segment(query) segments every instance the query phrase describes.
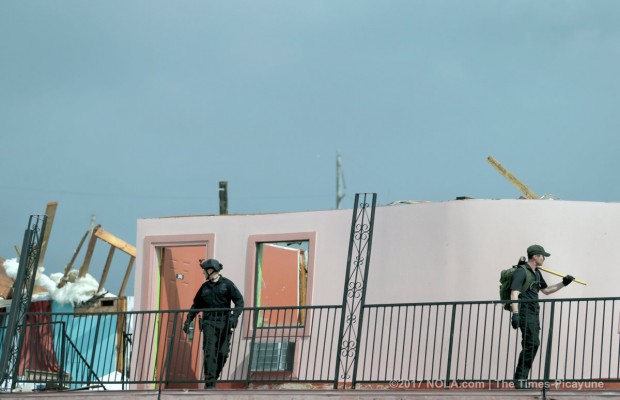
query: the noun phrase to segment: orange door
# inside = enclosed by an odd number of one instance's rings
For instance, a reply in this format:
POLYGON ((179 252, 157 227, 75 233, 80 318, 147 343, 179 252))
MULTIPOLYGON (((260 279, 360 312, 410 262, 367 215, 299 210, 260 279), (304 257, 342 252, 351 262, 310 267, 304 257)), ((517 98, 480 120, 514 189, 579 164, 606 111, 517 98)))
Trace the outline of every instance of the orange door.
MULTIPOLYGON (((200 339, 200 332, 197 325, 198 318, 195 319, 195 327, 193 341, 182 330, 187 313, 171 313, 161 313, 157 365, 157 372, 163 374, 163 380, 179 381, 196 380, 202 379, 202 345, 200 339), (172 353, 168 354, 174 333, 174 340, 172 353)), ((190 308, 196 293, 204 281, 204 276, 197 260, 206 258, 206 244, 196 246, 182 246, 166 247, 161 249, 161 274, 160 297, 160 310, 186 310, 190 308)), ((196 383, 181 383, 167 386, 169 388, 197 388, 202 386, 196 383)))
MULTIPOLYGON (((299 303, 299 250, 270 244, 266 244, 263 248, 262 259, 262 286, 260 292, 260 307, 266 307, 297 306, 299 303)), ((298 310, 290 310, 276 309, 274 310, 266 310, 263 322, 266 326, 289 326, 297 324, 298 314, 298 310)))

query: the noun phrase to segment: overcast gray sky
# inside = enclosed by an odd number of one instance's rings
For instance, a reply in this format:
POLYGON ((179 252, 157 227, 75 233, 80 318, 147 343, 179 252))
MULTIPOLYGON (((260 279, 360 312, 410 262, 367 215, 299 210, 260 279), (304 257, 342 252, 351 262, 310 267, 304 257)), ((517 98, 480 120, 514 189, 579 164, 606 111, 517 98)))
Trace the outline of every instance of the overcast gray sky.
MULTIPOLYGON (((335 208, 335 162, 337 150, 342 156, 346 182, 345 208, 351 208, 355 192, 377 192, 380 205, 403 199, 446 201, 462 195, 478 198, 517 198, 521 194, 485 161, 491 154, 537 194, 552 194, 563 200, 614 202, 619 201, 620 141, 620 0, 575 1, 439 0, 264 1, 96 1, 4 0, 0 2, 0 172, 0 257, 15 257, 14 245, 21 245, 29 215, 43 213, 48 201, 60 202, 45 261, 46 273, 61 272, 94 214, 104 229, 135 245, 137 219, 163 216, 218 213, 218 181, 229 181, 229 213, 284 212, 335 208)), ((107 290, 118 292, 125 262, 109 274, 107 290)), ((99 279, 101 265, 90 270, 99 279)))

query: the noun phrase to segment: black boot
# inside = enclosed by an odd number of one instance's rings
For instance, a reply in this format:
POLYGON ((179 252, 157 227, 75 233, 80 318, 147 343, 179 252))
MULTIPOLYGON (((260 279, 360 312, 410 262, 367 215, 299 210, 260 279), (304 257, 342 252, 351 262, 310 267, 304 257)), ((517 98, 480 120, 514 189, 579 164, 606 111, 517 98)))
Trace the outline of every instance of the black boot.
POLYGON ((530 389, 528 382, 526 379, 517 379, 514 381, 515 389, 519 390, 530 389))

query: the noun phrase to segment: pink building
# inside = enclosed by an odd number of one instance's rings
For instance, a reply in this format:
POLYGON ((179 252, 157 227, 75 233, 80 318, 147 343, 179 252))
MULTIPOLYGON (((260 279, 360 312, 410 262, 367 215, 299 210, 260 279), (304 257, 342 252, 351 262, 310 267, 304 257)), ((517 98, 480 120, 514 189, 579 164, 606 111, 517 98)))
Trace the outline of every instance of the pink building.
MULTIPOLYGON (((574 285, 555 296, 569 297, 618 296, 617 284, 620 280, 620 269, 616 264, 620 258, 620 203, 514 200, 465 200, 431 203, 406 204, 377 207, 368 284, 367 303, 485 300, 497 299, 499 270, 515 263, 529 245, 535 243, 542 244, 552 255, 544 266, 553 270, 571 274, 586 282, 588 286, 574 285)), ((186 299, 177 305, 185 305, 202 281, 197 258, 214 257, 224 264, 223 273, 234 281, 244 293, 247 306, 253 306, 257 245, 261 243, 278 243, 301 242, 307 244, 307 305, 341 304, 351 221, 351 209, 274 214, 186 216, 139 220, 137 232, 136 310, 160 309, 160 301, 166 304, 164 278, 160 270, 162 255, 179 252, 187 255, 180 268, 187 277, 173 279, 186 299)), ((555 282, 559 278, 546 274, 547 282, 555 282)))
MULTIPOLYGON (((535 243, 543 245, 552 255, 545 264, 547 268, 574 276, 588 285, 574 284, 556 294, 552 298, 618 297, 619 269, 616 264, 620 257, 620 203, 526 200, 458 200, 381 206, 376 209, 366 300, 366 304, 415 303, 498 300, 499 271, 516 263, 528 246, 535 243)), ((224 264, 223 274, 235 282, 245 296, 246 307, 265 306, 313 306, 342 304, 352 216, 352 209, 273 214, 185 216, 138 220, 135 301, 135 310, 187 309, 203 279, 198 263, 200 258, 216 258, 224 264)), ((298 332, 303 339, 310 336, 303 312, 260 319, 256 328, 292 319, 305 328, 298 332)), ((410 366, 421 361, 388 354, 385 360, 370 360, 370 353, 366 352, 359 359, 382 369, 384 365, 410 366)), ((422 342, 424 331, 415 332, 417 321, 406 316, 404 328, 391 321, 381 332, 397 332, 410 326, 409 333, 422 342)), ((375 332, 378 342, 412 353, 415 347, 411 344, 391 344, 388 335, 381 336, 375 332)), ((496 347, 502 344, 463 336, 462 341, 471 341, 470 347, 496 347)), ((611 308, 604 312, 605 326, 618 326, 617 316, 610 313, 611 308)), ((362 375, 370 381, 380 380, 370 366, 362 375)), ((471 368, 463 357, 453 368, 471 368)), ((506 373, 492 372, 500 378, 505 379, 513 372, 508 368, 506 373)), ((561 278, 544 273, 549 285, 561 278)), ((379 319, 379 312, 368 314, 367 322, 379 319)), ((607 354, 607 350, 593 347, 590 351, 607 354)), ((561 365, 554 373, 567 374, 561 365)), ((464 314, 459 317, 462 324, 467 322, 464 314)), ((572 311, 561 309, 560 313, 568 315, 572 311)), ((241 340, 251 340, 248 333, 241 340)), ((494 310, 499 317, 505 314, 494 310)))

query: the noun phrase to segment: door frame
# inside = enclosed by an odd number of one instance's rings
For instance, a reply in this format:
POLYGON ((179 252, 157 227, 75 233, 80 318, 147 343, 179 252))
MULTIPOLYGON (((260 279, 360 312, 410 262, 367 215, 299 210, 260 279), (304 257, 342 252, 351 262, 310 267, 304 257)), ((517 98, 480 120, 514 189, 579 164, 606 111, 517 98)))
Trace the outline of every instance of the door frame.
POLYGON ((215 240, 215 234, 191 234, 189 235, 171 235, 149 236, 145 237, 143 255, 144 259, 143 266, 142 277, 145 281, 140 298, 140 310, 159 310, 159 297, 161 280, 160 263, 158 253, 162 248, 171 247, 197 246, 204 245, 206 248, 206 258, 214 258, 215 240))

